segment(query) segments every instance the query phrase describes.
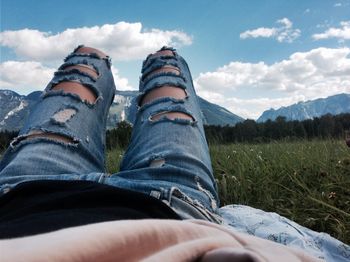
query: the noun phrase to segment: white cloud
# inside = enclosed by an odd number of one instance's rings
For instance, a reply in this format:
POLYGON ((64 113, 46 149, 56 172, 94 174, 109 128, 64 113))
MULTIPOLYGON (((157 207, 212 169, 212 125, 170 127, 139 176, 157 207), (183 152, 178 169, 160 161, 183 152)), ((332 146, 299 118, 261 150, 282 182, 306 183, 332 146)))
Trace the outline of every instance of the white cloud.
POLYGON ((336 28, 332 27, 326 30, 325 32, 317 34, 312 35, 312 38, 316 40, 326 39, 331 38, 337 38, 341 40, 349 40, 350 38, 350 21, 341 21, 340 24, 341 28, 336 28))
POLYGON ((334 7, 341 7, 342 5, 342 3, 336 3, 335 2, 334 7))
MULTIPOLYGON (((31 92, 39 90, 43 90, 52 78, 54 73, 56 69, 43 66, 40 62, 30 61, 21 62, 17 61, 7 61, 0 64, 0 89, 9 89, 23 95, 27 95, 31 92)), ((118 90, 130 90, 135 89, 129 84, 128 79, 120 76, 118 69, 112 66, 112 72, 116 86, 118 90)))
POLYGON ((5 31, 0 33, 0 44, 14 50, 18 57, 24 58, 37 61, 46 61, 59 60, 73 50, 77 45, 82 44, 100 49, 108 54, 115 60, 123 60, 142 59, 148 54, 156 50, 165 45, 169 45, 177 47, 184 45, 190 45, 193 39, 185 33, 177 30, 167 31, 157 29, 143 30, 141 23, 135 23, 119 22, 115 24, 107 24, 100 26, 86 27, 71 29, 66 29, 65 31, 55 34, 29 29, 25 29, 13 31, 5 31))
POLYGON ((4 89, 10 89, 20 94, 27 94, 33 91, 38 90, 43 90, 52 77, 55 70, 52 68, 44 67, 41 63, 33 61, 20 62, 16 61, 7 61, 0 64, 0 87, 4 89))
POLYGON ((117 91, 118 90, 124 91, 127 90, 134 90, 135 88, 130 85, 128 79, 120 76, 119 73, 118 69, 116 67, 112 66, 111 69, 113 76, 117 91))
POLYGON ((232 62, 212 72, 201 73, 194 81, 198 94, 212 102, 220 104, 235 113, 245 117, 256 118, 264 111, 272 107, 277 109, 281 106, 289 105, 301 100, 306 100, 324 97, 344 92, 350 94, 350 58, 348 57, 350 53, 350 48, 331 49, 329 48, 318 48, 305 52, 298 52, 291 55, 288 59, 269 65, 263 62, 255 63, 245 63, 237 61, 232 62))
POLYGON ((256 29, 250 30, 248 30, 240 34, 240 39, 255 38, 261 37, 268 38, 274 38, 279 42, 285 42, 290 43, 292 42, 300 36, 301 32, 299 29, 293 29, 293 23, 287 18, 283 18, 275 22, 281 26, 271 28, 261 27, 256 29))
POLYGON ((240 38, 244 39, 249 38, 256 38, 261 37, 268 38, 272 37, 276 35, 276 28, 268 28, 262 27, 252 30, 248 30, 240 34, 240 38))

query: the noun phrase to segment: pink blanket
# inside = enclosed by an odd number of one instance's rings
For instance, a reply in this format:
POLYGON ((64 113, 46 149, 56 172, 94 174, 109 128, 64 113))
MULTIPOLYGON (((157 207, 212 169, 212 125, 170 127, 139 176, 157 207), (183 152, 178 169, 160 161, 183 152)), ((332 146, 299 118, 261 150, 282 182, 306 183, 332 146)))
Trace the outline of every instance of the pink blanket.
POLYGON ((321 261, 307 255, 300 250, 289 248, 273 242, 248 235, 231 231, 224 227, 208 222, 200 220, 188 220, 184 221, 148 219, 144 220, 127 220, 99 223, 65 229, 44 234, 14 239, 0 240, 0 262, 15 262, 19 261, 34 262, 46 261, 54 262, 97 261, 101 262, 114 261, 211 261, 321 261))

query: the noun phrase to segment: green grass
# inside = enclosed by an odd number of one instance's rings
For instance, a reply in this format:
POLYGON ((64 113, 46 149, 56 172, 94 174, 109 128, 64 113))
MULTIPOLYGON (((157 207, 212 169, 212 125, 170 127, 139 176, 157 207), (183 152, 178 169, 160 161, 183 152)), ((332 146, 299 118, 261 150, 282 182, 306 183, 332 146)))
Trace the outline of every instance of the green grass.
MULTIPOLYGON (((214 144, 209 147, 215 176, 218 182, 221 201, 221 206, 234 203, 247 205, 268 211, 276 212, 314 230, 325 232, 346 243, 350 244, 350 150, 343 141, 326 140, 320 141, 279 142, 255 145, 243 144, 221 145, 214 144)), ((118 172, 118 166, 124 150, 116 149, 107 153, 107 168, 110 173, 118 172)))

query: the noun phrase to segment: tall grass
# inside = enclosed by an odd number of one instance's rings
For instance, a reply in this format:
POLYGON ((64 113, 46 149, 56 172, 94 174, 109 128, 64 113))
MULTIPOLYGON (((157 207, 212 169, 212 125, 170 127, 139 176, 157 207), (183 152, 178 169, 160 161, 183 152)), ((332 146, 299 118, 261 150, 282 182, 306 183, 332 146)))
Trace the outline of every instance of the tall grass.
POLYGON ((268 211, 274 211, 314 230, 326 232, 346 243, 350 243, 350 150, 343 141, 327 140, 329 141, 313 141, 283 142, 253 145, 243 144, 221 145, 211 145, 210 150, 215 176, 217 177, 222 205, 236 203, 248 205, 268 211))
MULTIPOLYGON (((273 143, 252 145, 248 144, 236 144, 226 145, 210 144, 210 152, 215 176, 218 183, 221 201, 221 205, 234 204, 244 204, 268 211, 276 212, 314 230, 328 233, 346 243, 350 243, 350 150, 343 141, 332 140, 316 141, 277 142, 273 143)), ((123 149, 115 149, 107 153, 107 168, 110 173, 118 172, 118 167, 123 153, 123 149)))

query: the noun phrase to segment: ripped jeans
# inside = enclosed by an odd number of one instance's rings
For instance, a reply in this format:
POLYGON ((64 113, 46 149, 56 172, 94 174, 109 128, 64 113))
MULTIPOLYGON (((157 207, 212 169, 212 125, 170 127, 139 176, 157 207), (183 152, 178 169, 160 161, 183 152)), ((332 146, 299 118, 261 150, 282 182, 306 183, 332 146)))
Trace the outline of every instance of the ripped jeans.
POLYGON ((137 99, 138 108, 130 144, 121 163, 120 172, 108 175, 105 170, 105 139, 107 115, 115 94, 115 87, 111 70, 111 58, 93 52, 87 53, 79 52, 83 46, 79 46, 64 60, 64 64, 58 69, 29 116, 18 137, 13 140, 4 155, 0 165, 0 195, 5 194, 19 183, 36 180, 86 180, 140 192, 154 197, 166 203, 183 218, 198 218, 220 223, 220 218, 217 214, 219 202, 208 149, 202 122, 202 115, 187 63, 173 48, 164 47, 159 51, 169 51, 166 55, 150 54, 143 63, 140 85, 140 93, 137 99), (185 97, 179 98, 164 96, 145 103, 140 103, 149 92, 166 85, 180 88, 184 91, 185 97), (63 82, 81 85, 92 93, 93 100, 85 99, 78 95, 54 88, 63 82), (189 118, 168 118, 166 112, 178 112, 186 114, 189 118), (167 66, 175 67, 179 73, 158 70, 167 66))

